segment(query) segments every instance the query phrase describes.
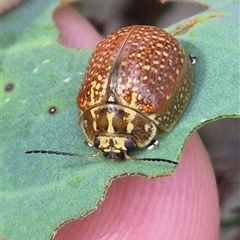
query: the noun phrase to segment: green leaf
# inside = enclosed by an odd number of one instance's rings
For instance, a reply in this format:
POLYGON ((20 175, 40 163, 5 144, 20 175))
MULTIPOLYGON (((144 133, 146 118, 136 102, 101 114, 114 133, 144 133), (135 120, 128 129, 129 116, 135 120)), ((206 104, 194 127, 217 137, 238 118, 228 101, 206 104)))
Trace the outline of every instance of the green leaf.
MULTIPOLYGON (((2 214, 1 237, 12 240, 25 239, 45 239, 50 236, 54 229, 65 221, 83 216, 94 208, 102 201, 111 180, 120 176, 136 174, 152 177, 170 174, 175 168, 172 164, 161 162, 127 161, 110 161, 101 156, 94 158, 85 158, 49 155, 44 154, 28 155, 24 154, 25 150, 40 149, 48 149, 86 154, 93 153, 94 149, 87 147, 83 144, 85 139, 78 123, 78 110, 76 104, 76 98, 91 51, 87 50, 77 50, 66 48, 57 42, 59 34, 52 21, 51 15, 58 1, 37 0, 25 2, 15 9, 2 17, 2 44, 3 48, 1 62, 1 128, 2 137, 1 148, 1 206, 2 214), (58 110, 53 114, 49 114, 49 109, 54 106, 58 110)), ((222 3, 212 3, 211 8, 193 17, 195 22, 186 34, 177 37, 189 53, 198 56, 198 62, 194 66, 195 84, 192 99, 182 118, 171 133, 159 133, 160 147, 151 151, 139 150, 133 154, 137 157, 155 157, 176 160, 180 155, 183 145, 190 133, 198 128, 204 123, 225 117, 239 117, 239 49, 238 14, 237 1, 226 1, 222 3)), ((169 28, 169 31, 188 22, 186 20, 169 28)))

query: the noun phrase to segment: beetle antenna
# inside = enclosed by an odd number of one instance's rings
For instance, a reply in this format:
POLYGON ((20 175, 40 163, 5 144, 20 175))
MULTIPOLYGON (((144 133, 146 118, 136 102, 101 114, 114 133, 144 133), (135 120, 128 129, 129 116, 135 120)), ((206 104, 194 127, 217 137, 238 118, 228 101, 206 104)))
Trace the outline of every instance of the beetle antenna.
MULTIPOLYGON (((44 154, 59 155, 68 156, 85 157, 95 157, 99 155, 101 151, 96 152, 98 153, 92 154, 82 154, 66 152, 59 151, 47 150, 28 150, 30 151, 25 151, 25 154, 44 154)), ((178 162, 173 161, 171 160, 156 158, 132 158, 127 155, 125 155, 126 159, 129 160, 135 160, 150 161, 154 161, 172 163, 170 164, 178 165, 178 162)))
POLYGON ((25 154, 48 154, 57 155, 72 156, 85 157, 83 156, 94 157, 99 155, 100 151, 96 152, 98 153, 92 154, 80 154, 76 153, 64 152, 60 151, 46 150, 28 150, 30 151, 25 151, 25 154))
POLYGON ((171 160, 156 158, 133 158, 129 156, 126 152, 124 152, 124 156, 126 160, 137 160, 148 161, 152 161, 165 162, 172 163, 170 164, 178 165, 178 162, 173 161, 171 160))
POLYGON ((142 158, 137 160, 150 161, 154 161, 165 162, 170 163, 175 165, 179 165, 177 164, 179 163, 171 160, 156 158, 142 158))

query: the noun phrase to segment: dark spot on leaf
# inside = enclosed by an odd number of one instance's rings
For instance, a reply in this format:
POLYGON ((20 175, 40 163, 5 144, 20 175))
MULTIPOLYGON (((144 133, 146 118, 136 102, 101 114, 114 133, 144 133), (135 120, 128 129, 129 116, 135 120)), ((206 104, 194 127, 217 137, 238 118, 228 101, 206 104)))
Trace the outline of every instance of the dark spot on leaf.
POLYGON ((13 90, 14 86, 14 84, 12 83, 8 83, 5 87, 5 91, 9 92, 13 90))
POLYGON ((54 106, 53 106, 49 108, 48 112, 51 114, 55 114, 57 110, 58 109, 54 106))

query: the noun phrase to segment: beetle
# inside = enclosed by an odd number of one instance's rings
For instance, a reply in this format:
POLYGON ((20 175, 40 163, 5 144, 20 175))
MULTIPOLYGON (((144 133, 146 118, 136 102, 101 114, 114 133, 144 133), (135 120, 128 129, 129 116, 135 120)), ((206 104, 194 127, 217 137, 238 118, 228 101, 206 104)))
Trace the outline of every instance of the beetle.
MULTIPOLYGON (((140 148, 151 147, 156 143, 155 138, 158 130, 166 132, 171 131, 183 113, 191 97, 193 86, 193 71, 192 66, 196 58, 188 55, 178 41, 168 33, 162 29, 152 26, 147 26, 135 25, 122 28, 106 36, 97 46, 93 52, 89 61, 82 84, 78 93, 77 102, 80 113, 80 125, 87 140, 88 145, 97 148, 106 158, 113 159, 134 159, 129 154, 133 149, 140 148)), ((147 158, 145 160, 159 160, 147 158)))
POLYGON ((105 157, 112 159, 131 159, 128 153, 136 148, 143 148, 149 146, 153 141, 158 129, 166 132, 170 132, 182 114, 188 103, 192 92, 193 84, 193 77, 192 64, 191 60, 177 40, 169 34, 163 30, 152 26, 142 26, 136 25, 134 26, 126 27, 116 31, 104 38, 98 45, 91 56, 82 85, 79 91, 77 100, 80 111, 80 124, 89 144, 94 146, 102 151, 105 157))

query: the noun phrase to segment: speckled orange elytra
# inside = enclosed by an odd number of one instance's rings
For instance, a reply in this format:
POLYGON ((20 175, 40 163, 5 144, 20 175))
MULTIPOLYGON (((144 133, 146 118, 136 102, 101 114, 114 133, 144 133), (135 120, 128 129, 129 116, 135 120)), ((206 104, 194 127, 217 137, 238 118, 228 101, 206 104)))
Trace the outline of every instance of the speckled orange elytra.
MULTIPOLYGON (((77 99, 78 107, 80 111, 80 124, 86 137, 88 145, 93 146, 99 149, 98 153, 102 151, 104 156, 111 159, 134 159, 128 153, 137 148, 151 147, 157 142, 154 139, 158 130, 170 132, 183 113, 190 99, 193 86, 193 77, 192 64, 196 61, 195 57, 189 56, 177 40, 168 33, 161 29, 151 26, 144 26, 136 25, 123 28, 112 33, 107 36, 101 41, 93 52, 88 65, 83 82, 80 88, 77 99)), ((146 158, 144 160, 155 160, 164 161, 176 163, 170 160, 146 158)), ((43 153, 60 154, 62 152, 49 151, 43 153)), ((37 152, 41 152, 42 150, 27 151, 27 153, 37 152)), ((76 156, 77 154, 66 154, 76 156)))

